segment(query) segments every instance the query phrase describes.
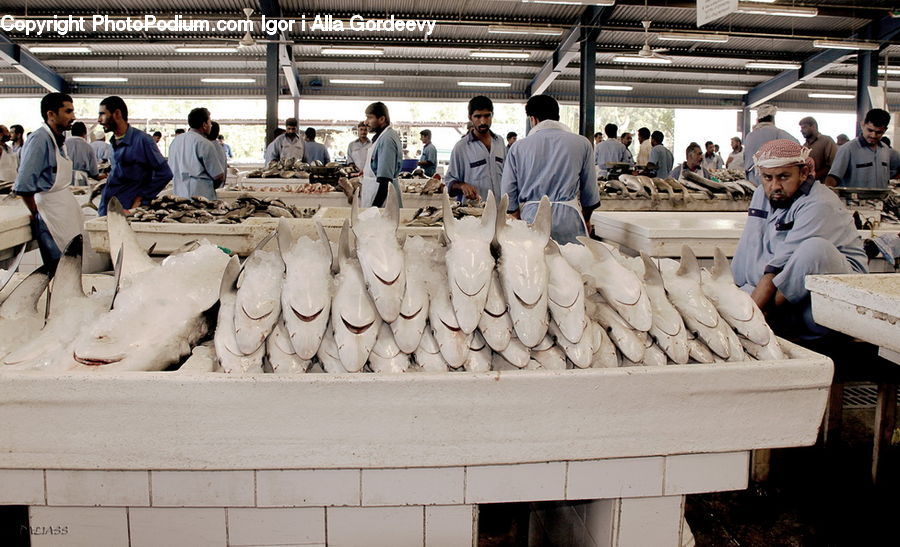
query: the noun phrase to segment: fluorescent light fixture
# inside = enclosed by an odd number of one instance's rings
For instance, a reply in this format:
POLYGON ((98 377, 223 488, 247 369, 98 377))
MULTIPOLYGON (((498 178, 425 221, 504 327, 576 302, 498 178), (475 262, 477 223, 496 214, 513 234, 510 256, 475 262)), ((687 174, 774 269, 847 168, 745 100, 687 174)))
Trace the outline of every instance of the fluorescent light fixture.
POLYGON ((74 77, 72 81, 79 82, 127 82, 129 78, 121 77, 74 77))
POLYGON ((556 36, 562 35, 563 29, 522 26, 498 25, 492 25, 488 27, 488 33, 495 34, 524 34, 533 35, 556 36))
POLYGON ((606 6, 611 6, 615 5, 615 0, 522 0, 522 3, 554 4, 559 5, 583 5, 606 6))
POLYGON ((227 47, 205 46, 185 46, 183 47, 176 47, 175 51, 179 53, 235 53, 239 50, 235 47, 227 47))
POLYGON ((731 95, 743 95, 747 94, 748 90, 734 89, 712 88, 699 88, 698 92, 702 94, 708 94, 731 95))
POLYGON ((335 84, 348 84, 371 85, 380 85, 384 84, 384 80, 368 79, 330 79, 329 82, 335 84))
POLYGON ((361 56, 379 56, 384 54, 384 50, 381 48, 366 48, 362 47, 358 48, 344 47, 322 47, 320 52, 324 55, 345 55, 352 56, 356 55, 361 56))
POLYGON ((625 85, 617 85, 599 84, 594 86, 596 90, 604 90, 625 91, 629 91, 633 90, 633 86, 625 85))
POLYGON ((507 82, 486 82, 464 81, 459 81, 458 84, 459 86, 468 87, 511 87, 512 84, 507 82))
POLYGON ((865 50, 874 51, 880 49, 880 44, 872 42, 856 41, 821 40, 814 40, 813 46, 817 48, 853 50, 865 50))
POLYGON ((900 75, 900 69, 894 68, 879 68, 878 71, 879 74, 898 75, 900 75))
POLYGON ((749 14, 796 17, 814 17, 818 15, 818 10, 816 8, 789 6, 764 6, 745 3, 739 3, 737 13, 749 14))
POLYGON ((530 52, 500 51, 502 50, 474 50, 470 51, 470 57, 483 58, 489 58, 502 59, 506 58, 515 59, 526 59, 530 58, 530 52))
POLYGON ((842 93, 826 92, 812 92, 808 93, 808 98, 833 99, 855 99, 855 95, 853 94, 842 93))
POLYGON ((762 3, 766 3, 771 4, 776 2, 778 0, 747 0, 745 1, 751 2, 762 3))
POLYGON ((753 62, 749 62, 745 64, 745 68, 756 69, 770 69, 781 70, 800 69, 802 64, 789 62, 767 61, 755 61, 753 62))
POLYGON ((673 60, 666 58, 651 56, 629 55, 618 55, 613 58, 613 62, 626 63, 651 64, 671 64, 673 60))
POLYGON ((712 34, 690 33, 678 33, 665 32, 657 34, 658 39, 668 41, 708 42, 711 43, 725 43, 729 40, 729 36, 724 34, 712 34))
POLYGON ((257 79, 253 78, 227 77, 211 77, 207 78, 202 78, 200 82, 207 83, 255 83, 257 79))
POLYGON ((90 47, 84 46, 32 46, 27 49, 32 53, 91 53, 92 51, 90 47))

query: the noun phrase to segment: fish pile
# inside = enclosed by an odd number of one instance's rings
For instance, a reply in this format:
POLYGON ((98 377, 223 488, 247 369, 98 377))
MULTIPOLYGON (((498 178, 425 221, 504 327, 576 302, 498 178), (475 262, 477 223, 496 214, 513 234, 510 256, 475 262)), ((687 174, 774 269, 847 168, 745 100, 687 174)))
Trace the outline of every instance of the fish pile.
MULTIPOLYGON (((405 225, 409 227, 434 227, 443 225, 443 221, 446 211, 444 207, 426 206, 417 209, 413 216, 405 225)), ((481 217, 484 211, 485 203, 478 200, 466 200, 464 204, 454 200, 451 202, 450 211, 453 217, 458 219, 467 216, 481 217)))
POLYGON ((743 170, 722 168, 724 169, 716 169, 710 170, 710 174, 718 180, 725 182, 747 181, 746 173, 743 170))
POLYGON ((436 175, 430 178, 424 178, 400 179, 401 191, 405 193, 412 193, 426 195, 436 194, 443 192, 444 184, 439 175, 436 175))
POLYGON ((190 223, 199 224, 238 224, 250 217, 275 218, 311 218, 319 208, 300 208, 287 204, 276 198, 259 198, 248 196, 240 196, 231 203, 220 200, 210 200, 201 196, 196 196, 190 199, 172 195, 164 195, 156 198, 148 204, 131 209, 127 220, 134 222, 190 223))
POLYGON ((665 194, 669 200, 678 200, 687 203, 694 199, 697 194, 702 195, 706 199, 715 199, 721 196, 726 196, 735 200, 739 199, 750 200, 755 189, 749 181, 743 180, 717 182, 686 171, 682 179, 678 180, 671 178, 651 178, 646 176, 622 174, 618 178, 599 182, 601 192, 608 194, 615 194, 619 197, 633 199, 637 198, 657 201, 665 194))
POLYGON ((268 164, 264 168, 252 170, 244 174, 245 178, 310 178, 309 167, 325 167, 337 169, 340 176, 350 176, 353 170, 335 162, 331 162, 324 164, 320 161, 315 161, 312 163, 307 163, 297 159, 291 158, 278 161, 273 161, 268 164))
POLYGON ((231 189, 237 191, 262 192, 280 192, 302 194, 323 194, 336 191, 333 185, 317 183, 308 183, 295 185, 290 184, 266 185, 249 185, 239 184, 232 187, 231 189))
MULTIPOLYGON (((294 240, 285 224, 278 226, 279 253, 257 251, 247 259, 242 273, 234 263, 223 280, 213 362, 209 348, 203 348, 196 360, 207 359, 203 369, 235 374, 327 372, 332 373, 376 372, 385 373, 587 368, 784 359, 779 343, 750 297, 735 286, 727 260, 719 250, 712 270, 703 272, 687 246, 680 261, 622 257, 610 247, 590 239, 560 247, 550 241, 550 201, 544 197, 533 225, 500 215, 492 194, 481 217, 454 218, 445 194, 444 208, 446 247, 434 239, 408 236, 402 245, 398 242, 399 210, 395 207, 360 209, 355 199, 350 220, 344 224, 336 254, 320 227, 318 240, 305 236, 294 240)), ((508 205, 504 196, 499 211, 508 205)), ((397 203, 390 195, 385 203, 397 203)))

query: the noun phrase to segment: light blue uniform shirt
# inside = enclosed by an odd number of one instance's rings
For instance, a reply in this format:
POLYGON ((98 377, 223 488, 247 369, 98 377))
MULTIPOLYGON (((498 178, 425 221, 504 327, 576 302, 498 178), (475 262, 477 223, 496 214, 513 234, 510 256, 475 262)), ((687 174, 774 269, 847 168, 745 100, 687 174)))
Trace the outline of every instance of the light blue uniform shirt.
POLYGON ((196 196, 201 196, 213 200, 217 199, 214 183, 214 179, 223 174, 225 169, 222 164, 219 152, 215 149, 215 145, 204 136, 190 129, 185 133, 176 137, 170 145, 168 162, 173 174, 174 193, 179 196, 189 198, 196 196))
POLYGON ((371 167, 377 178, 385 177, 392 179, 399 196, 399 187, 397 184, 397 177, 399 174, 402 162, 402 145, 398 134, 390 125, 384 129, 376 136, 372 146, 374 147, 371 160, 371 167))
MULTIPOLYGON (((686 162, 683 163, 673 168, 670 173, 669 177, 675 179, 680 179, 683 171, 688 168, 686 162)), ((711 176, 708 170, 702 164, 698 164, 697 168, 690 171, 705 178, 710 178, 711 176)))
MULTIPOLYGON (((50 132, 45 130, 39 130, 33 132, 22 148, 20 161, 16 180, 13 188, 16 193, 36 193, 50 190, 55 183, 56 171, 56 146, 50 132)), ((65 149, 61 148, 60 152, 63 157, 67 157, 65 149)))
POLYGON ((627 148, 617 139, 611 138, 598 143, 594 152, 594 161, 599 176, 607 176, 608 171, 606 167, 606 162, 629 162, 628 157, 627 148))
POLYGON ((92 147, 81 137, 68 137, 64 144, 67 157, 73 161, 73 169, 83 171, 93 178, 98 177, 98 165, 96 155, 92 147))
POLYGON ((891 163, 896 163, 896 159, 892 162, 893 149, 879 141, 874 150, 861 136, 846 143, 839 148, 831 168, 828 174, 839 179, 839 187, 857 187, 886 189, 892 172, 895 172, 898 166, 891 163))
POLYGON ((657 166, 657 177, 665 179, 669 177, 674 164, 674 155, 664 145, 659 144, 652 147, 649 156, 648 163, 651 163, 657 166))
MULTIPOLYGON (((599 205, 600 199, 591 145, 587 139, 570 131, 558 122, 546 120, 533 127, 527 138, 516 141, 508 150, 502 177, 501 192, 509 195, 509 213, 521 209, 521 218, 529 222, 533 221, 537 211, 539 200, 546 195, 553 202, 579 200, 582 207, 593 207, 599 205)), ((576 236, 584 235, 584 219, 580 212, 571 207, 555 202, 552 207, 552 238, 560 244, 577 243, 576 236)))
POLYGON ((773 122, 764 122, 758 124, 746 137, 743 142, 743 152, 744 164, 748 180, 755 185, 759 186, 759 178, 755 168, 753 157, 758 151, 762 145, 773 140, 786 139, 799 144, 798 140, 789 133, 775 126, 773 122))
POLYGON ((490 152, 472 130, 455 144, 450 156, 450 161, 445 180, 448 187, 455 182, 463 182, 474 186, 483 200, 487 199, 488 191, 493 191, 496 199, 501 197, 501 182, 504 163, 507 151, 504 138, 490 131, 491 141, 490 152))
POLYGON ((370 140, 368 140, 364 143, 357 139, 348 144, 347 154, 348 162, 356 165, 361 171, 364 165, 368 149, 368 147, 372 145, 370 140))
POLYGON ((320 161, 324 164, 330 163, 330 155, 327 149, 323 144, 313 141, 306 141, 304 144, 304 149, 305 161, 311 164, 315 161, 320 161))
POLYGON ((426 176, 430 177, 435 174, 437 165, 437 151, 432 142, 423 147, 422 153, 419 161, 426 161, 431 162, 431 165, 425 166, 422 167, 426 176))
POLYGON ((108 142, 104 141, 95 141, 90 143, 91 148, 94 150, 98 162, 103 162, 110 161, 113 155, 113 151, 111 146, 108 142))

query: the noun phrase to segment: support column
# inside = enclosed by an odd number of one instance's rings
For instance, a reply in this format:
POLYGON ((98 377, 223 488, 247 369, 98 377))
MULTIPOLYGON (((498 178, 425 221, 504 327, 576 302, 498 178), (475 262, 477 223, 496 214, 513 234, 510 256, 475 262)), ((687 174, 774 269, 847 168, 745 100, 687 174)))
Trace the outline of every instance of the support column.
POLYGON ((859 125, 864 119, 866 113, 873 107, 868 90, 868 86, 877 86, 878 51, 866 51, 858 53, 857 60, 857 86, 856 90, 857 100, 857 134, 859 131, 859 125))
POLYGON ((278 124, 278 103, 280 92, 280 86, 279 79, 280 75, 279 52, 279 45, 274 43, 266 44, 266 146, 274 139, 274 132, 278 124))
POLYGON ((582 41, 580 53, 580 81, 579 104, 579 132, 591 142, 594 131, 596 104, 596 92, 595 88, 596 76, 596 41, 598 30, 582 28, 582 41))

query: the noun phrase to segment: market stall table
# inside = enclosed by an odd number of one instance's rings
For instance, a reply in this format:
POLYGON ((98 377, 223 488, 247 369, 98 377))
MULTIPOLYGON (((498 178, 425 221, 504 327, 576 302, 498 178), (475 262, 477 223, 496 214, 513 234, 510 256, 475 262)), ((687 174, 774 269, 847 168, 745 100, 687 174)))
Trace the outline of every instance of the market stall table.
POLYGON ((29 244, 32 240, 32 233, 30 225, 30 214, 23 204, 14 204, 18 206, 0 207, 0 260, 5 260, 11 258, 18 252, 18 248, 23 244, 29 244))
MULTIPOLYGON (((226 189, 217 191, 218 198, 228 202, 233 201, 239 197, 246 195, 261 199, 265 198, 278 199, 289 205, 300 207, 349 207, 347 196, 342 192, 314 193, 284 192, 241 190, 234 190, 226 189)), ((404 208, 411 208, 415 209, 428 206, 441 206, 441 193, 426 195, 410 193, 402 193, 402 200, 404 208)))
POLYGON ((712 211, 727 212, 746 212, 750 204, 750 199, 740 199, 736 200, 724 198, 709 199, 705 194, 696 193, 688 202, 684 202, 679 195, 674 199, 669 199, 669 195, 661 194, 658 199, 636 198, 624 198, 601 195, 601 204, 597 211, 654 211, 677 212, 708 212, 712 211))

